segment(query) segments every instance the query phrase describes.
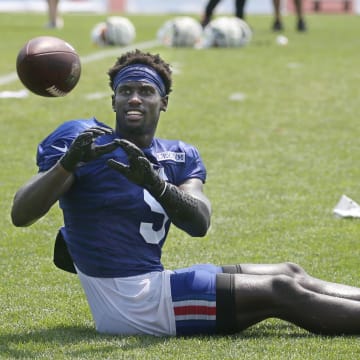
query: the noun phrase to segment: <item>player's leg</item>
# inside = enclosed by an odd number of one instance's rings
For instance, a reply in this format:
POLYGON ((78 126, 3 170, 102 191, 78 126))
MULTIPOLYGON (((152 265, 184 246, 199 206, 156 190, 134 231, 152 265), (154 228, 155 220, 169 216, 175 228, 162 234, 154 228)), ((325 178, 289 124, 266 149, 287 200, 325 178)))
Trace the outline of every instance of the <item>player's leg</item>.
POLYGON ((170 276, 171 288, 171 293, 175 317, 177 335, 189 335, 203 333, 232 333, 241 331, 257 323, 269 318, 278 318, 292 323, 314 333, 331 334, 360 334, 360 301, 322 294, 306 289, 292 275, 276 274, 277 271, 290 271, 286 264, 279 264, 279 266, 255 265, 248 264, 243 267, 258 273, 263 266, 263 272, 275 273, 266 275, 256 274, 256 275, 240 273, 241 269, 240 265, 219 267, 212 265, 197 265, 190 268, 178 270, 170 276))
POLYGON ((297 30, 301 32, 303 32, 307 30, 306 24, 303 17, 303 6, 302 1, 304 0, 294 0, 294 4, 297 17, 297 30))
MULTIPOLYGON (((360 301, 360 288, 326 281, 313 277, 306 273, 303 268, 296 264, 287 262, 289 263, 269 264, 245 264, 237 265, 238 273, 257 275, 286 275, 292 278, 305 289, 318 293, 335 297, 360 301)), ((229 272, 235 272, 234 270, 229 272)))
POLYGON ((245 18, 244 9, 246 1, 247 0, 236 0, 235 5, 236 10, 235 12, 235 16, 241 19, 243 19, 245 18))
POLYGON ((210 22, 214 11, 216 7, 221 0, 210 0, 207 4, 205 8, 205 12, 201 21, 202 28, 203 27, 204 27, 210 22))
POLYGON ((232 332, 241 331, 257 323, 269 318, 278 318, 292 323, 311 332, 331 335, 338 334, 360 334, 360 302, 321 294, 305 289, 293 278, 287 275, 255 275, 220 273, 217 277, 217 320, 220 326, 220 332, 232 332))
POLYGON ((47 27, 52 28, 59 28, 63 27, 63 22, 62 18, 58 16, 58 8, 59 0, 47 0, 48 4, 48 12, 49 22, 47 26, 47 27))
POLYGON ((49 26, 50 25, 56 27, 57 8, 57 6, 58 0, 47 0, 48 4, 49 26))
POLYGON ((233 278, 234 298, 236 309, 236 317, 238 326, 238 330, 243 330, 256 323, 265 319, 272 317, 278 318, 292 323, 313 333, 330 334, 360 334, 360 302, 321 294, 305 289, 292 277, 285 275, 254 275, 232 274, 220 274, 219 276, 227 275, 233 278))
POLYGON ((214 11, 216 7, 219 3, 222 0, 210 0, 207 5, 205 9, 205 15, 209 16, 210 17, 212 16, 214 11))
POLYGON ((272 27, 273 31, 282 31, 283 29, 283 25, 281 19, 281 0, 273 0, 274 16, 274 20, 273 25, 272 27))

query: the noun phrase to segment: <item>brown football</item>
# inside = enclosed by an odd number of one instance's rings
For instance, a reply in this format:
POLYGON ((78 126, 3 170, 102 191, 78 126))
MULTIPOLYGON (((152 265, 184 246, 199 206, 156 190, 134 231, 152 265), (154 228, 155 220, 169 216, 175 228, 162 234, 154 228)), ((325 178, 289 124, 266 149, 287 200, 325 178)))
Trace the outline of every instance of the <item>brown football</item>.
POLYGON ((29 40, 21 49, 18 54, 16 63, 17 73, 20 80, 29 90, 38 95, 46 97, 58 97, 67 95, 76 85, 80 79, 81 69, 81 64, 80 59, 75 49, 67 42, 59 38, 50 36, 41 36, 29 40))

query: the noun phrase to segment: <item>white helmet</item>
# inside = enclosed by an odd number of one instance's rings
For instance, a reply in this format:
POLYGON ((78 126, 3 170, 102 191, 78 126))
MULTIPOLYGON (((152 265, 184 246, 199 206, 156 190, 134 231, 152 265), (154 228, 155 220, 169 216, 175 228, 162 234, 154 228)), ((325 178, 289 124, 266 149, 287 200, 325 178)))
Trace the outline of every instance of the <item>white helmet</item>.
POLYGON ((248 24, 243 20, 239 18, 235 17, 229 17, 223 16, 213 20, 205 27, 203 35, 203 47, 240 47, 244 46, 249 43, 252 37, 252 32, 248 24))
POLYGON ((101 22, 101 23, 96 24, 91 31, 91 39, 92 43, 98 46, 104 46, 106 45, 106 41, 105 37, 106 29, 107 27, 105 22, 101 22))
POLYGON ((201 42, 202 36, 202 29, 201 25, 198 21, 193 18, 186 16, 180 16, 165 22, 158 31, 157 36, 158 40, 164 45, 171 47, 193 47, 197 45, 201 42))
POLYGON ((106 43, 110 45, 124 46, 131 44, 134 40, 136 35, 136 31, 134 26, 132 22, 128 18, 117 16, 112 16, 107 18, 106 23, 106 31, 105 35, 106 43))

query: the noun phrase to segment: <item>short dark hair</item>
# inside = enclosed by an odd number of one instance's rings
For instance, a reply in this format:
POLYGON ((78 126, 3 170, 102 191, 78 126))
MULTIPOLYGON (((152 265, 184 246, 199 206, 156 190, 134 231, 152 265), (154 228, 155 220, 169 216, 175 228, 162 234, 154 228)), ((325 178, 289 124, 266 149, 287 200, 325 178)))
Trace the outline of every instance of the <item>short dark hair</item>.
POLYGON ((143 52, 138 49, 133 50, 125 53, 119 57, 113 66, 108 70, 108 74, 110 79, 109 84, 112 89, 113 87, 113 82, 114 78, 119 71, 124 67, 131 64, 143 64, 147 65, 151 67, 157 72, 164 82, 166 94, 167 96, 172 90, 172 72, 169 64, 162 59, 159 54, 152 54, 147 52, 143 52))

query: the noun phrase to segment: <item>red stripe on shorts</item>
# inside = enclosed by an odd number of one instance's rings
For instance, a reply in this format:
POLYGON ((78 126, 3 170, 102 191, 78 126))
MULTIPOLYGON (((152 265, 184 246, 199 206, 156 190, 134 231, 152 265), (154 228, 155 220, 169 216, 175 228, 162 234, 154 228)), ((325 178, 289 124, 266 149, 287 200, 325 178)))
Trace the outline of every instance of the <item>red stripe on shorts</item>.
POLYGON ((175 316, 180 315, 194 314, 211 315, 216 315, 216 307, 200 306, 182 306, 176 307, 175 305, 174 310, 175 316))

